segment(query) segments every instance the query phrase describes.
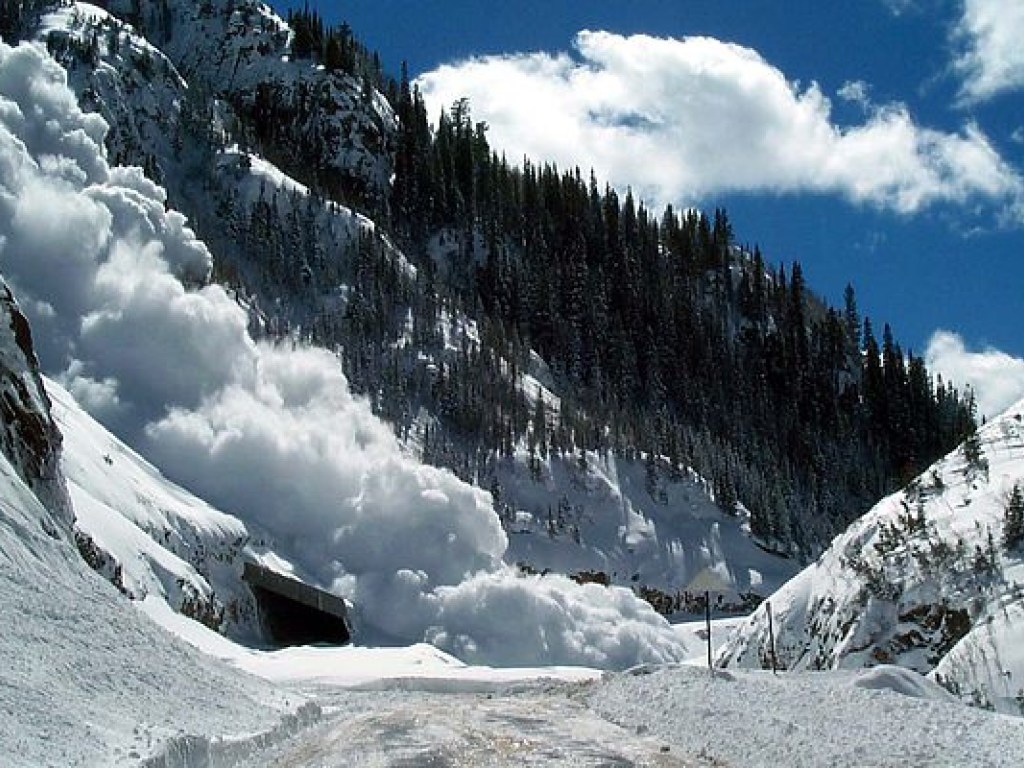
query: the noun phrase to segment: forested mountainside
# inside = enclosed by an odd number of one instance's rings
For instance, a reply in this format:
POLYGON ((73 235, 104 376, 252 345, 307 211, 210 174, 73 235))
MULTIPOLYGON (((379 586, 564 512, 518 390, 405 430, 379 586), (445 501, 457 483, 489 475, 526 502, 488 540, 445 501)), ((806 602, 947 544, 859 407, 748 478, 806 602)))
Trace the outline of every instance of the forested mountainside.
POLYGON ((424 458, 494 491, 499 503, 516 504, 501 487, 499 466, 525 446, 531 470, 541 479, 552 458, 586 463, 586 450, 645 460, 652 484, 689 466, 709 481, 721 508, 750 515, 750 529, 766 546, 788 554, 811 555, 884 494, 954 447, 973 425, 971 403, 947 383, 932 379, 921 359, 903 349, 887 325, 880 334, 858 313, 852 288, 842 309, 830 308, 807 287, 800 264, 777 266, 736 237, 726 211, 654 211, 582 170, 506 161, 462 101, 433 123, 408 75, 393 80, 348 28, 327 29, 314 12, 293 14, 290 27, 261 3, 232 0, 110 0, 110 15, 91 6, 3 0, 3 35, 39 36, 66 67, 85 107, 100 111, 112 126, 107 142, 113 159, 142 166, 168 188, 170 203, 186 213, 218 257, 214 273, 250 307, 254 333, 311 340, 342 353, 349 380, 424 458), (285 178, 262 159, 268 158, 300 184, 285 178))

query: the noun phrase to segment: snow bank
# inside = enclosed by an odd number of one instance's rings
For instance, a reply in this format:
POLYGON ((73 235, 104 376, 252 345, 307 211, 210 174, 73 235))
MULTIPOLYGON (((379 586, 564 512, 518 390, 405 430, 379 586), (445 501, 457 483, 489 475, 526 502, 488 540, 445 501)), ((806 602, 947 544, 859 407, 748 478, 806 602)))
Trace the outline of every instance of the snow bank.
POLYGON ((890 665, 881 665, 863 671, 857 674, 852 683, 855 687, 871 690, 886 690, 914 698, 953 703, 955 699, 950 693, 936 683, 911 670, 890 665))
POLYGON ((160 758, 172 739, 191 738, 212 745, 226 736, 272 739, 315 717, 318 709, 251 677, 231 670, 175 640, 141 615, 107 583, 89 569, 64 537, 55 535, 50 513, 18 476, 5 455, 0 453, 0 644, 0 711, 4 712, 0 738, 0 755, 8 768, 27 768, 135 764, 148 757, 160 758))
POLYGON ((486 493, 407 457, 365 401, 352 395, 336 358, 321 350, 258 345, 246 334, 247 315, 219 286, 207 284, 212 258, 178 212, 165 210, 165 193, 135 169, 109 168, 102 149, 103 120, 78 110, 62 69, 37 46, 0 47, 0 182, 10 193, 0 198, 0 264, 24 304, 41 344, 40 361, 92 414, 177 480, 225 511, 266 530, 276 551, 293 564, 297 575, 356 600, 363 640, 418 641, 428 636, 479 661, 624 665, 682 657, 683 649, 668 625, 627 592, 581 589, 564 580, 524 580, 500 566, 508 543, 486 493))
POLYGON ((792 672, 775 676, 768 672, 735 670, 726 675, 709 675, 707 670, 683 666, 641 670, 641 674, 611 674, 592 690, 588 704, 618 726, 655 736, 671 745, 671 754, 700 755, 701 764, 758 767, 788 766, 794 768, 884 766, 1018 766, 1024 763, 1024 720, 938 700, 934 696, 908 697, 900 693, 933 691, 926 681, 905 671, 891 669, 876 673, 831 672, 792 672))

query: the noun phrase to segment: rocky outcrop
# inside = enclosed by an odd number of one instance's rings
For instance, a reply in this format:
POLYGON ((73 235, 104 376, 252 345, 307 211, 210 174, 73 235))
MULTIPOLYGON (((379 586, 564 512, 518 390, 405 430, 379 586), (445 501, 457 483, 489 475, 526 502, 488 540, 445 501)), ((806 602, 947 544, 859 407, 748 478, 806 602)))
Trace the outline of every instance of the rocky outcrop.
POLYGON ((23 480, 53 515, 53 519, 63 531, 55 529, 51 520, 42 521, 47 532, 55 536, 69 533, 74 518, 65 481, 60 468, 62 437, 50 413, 50 402, 44 389, 28 323, 6 282, 0 277, 0 448, 23 480))
POLYGON ((385 97, 364 79, 291 56, 292 30, 269 6, 255 0, 165 0, 161 3, 132 0, 110 0, 109 12, 80 2, 53 12, 44 20, 39 34, 66 68, 85 108, 102 114, 111 127, 107 142, 114 162, 143 165, 148 175, 167 187, 175 206, 197 218, 183 184, 210 165, 208 152, 223 149, 228 132, 298 180, 334 198, 373 211, 387 205, 393 168, 396 118, 385 97))

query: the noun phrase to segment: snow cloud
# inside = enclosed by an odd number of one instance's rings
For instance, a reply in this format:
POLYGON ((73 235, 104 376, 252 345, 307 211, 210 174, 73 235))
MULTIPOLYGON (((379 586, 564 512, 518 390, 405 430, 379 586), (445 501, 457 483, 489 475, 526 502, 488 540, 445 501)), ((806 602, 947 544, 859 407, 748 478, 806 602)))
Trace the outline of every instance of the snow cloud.
POLYGON ((1024 87, 1024 17, 1024 3, 1001 0, 964 0, 962 16, 955 30, 955 37, 962 47, 962 51, 954 63, 954 68, 964 80, 960 94, 961 100, 968 104, 986 101, 1001 93, 1024 87))
POLYGON ((988 348, 981 351, 969 350, 960 335, 947 331, 941 330, 932 335, 925 356, 928 368, 959 387, 969 386, 975 393, 979 416, 995 417, 1024 397, 1024 359, 1016 358, 996 349, 988 348))
MULTIPOLYGON (((474 118, 489 123, 492 143, 515 161, 524 156, 594 171, 618 186, 629 185, 649 202, 687 204, 724 192, 809 192, 839 194, 855 202, 911 215, 935 204, 985 201, 1000 208, 1011 208, 1024 196, 1024 179, 1003 160, 980 128, 973 124, 954 134, 918 126, 903 104, 872 106, 863 124, 843 128, 832 121, 830 101, 817 85, 798 86, 751 49, 705 37, 672 39, 583 31, 574 40, 575 53, 539 53, 475 58, 425 73, 417 81, 433 115, 463 96, 469 98, 474 118)), ((844 89, 845 99, 859 95, 855 84, 844 89)))
POLYGON ((165 209, 166 194, 137 169, 108 167, 102 148, 104 121, 79 111, 61 68, 37 45, 12 48, 0 42, 0 268, 30 316, 45 371, 63 382, 87 408, 174 478, 218 506, 248 522, 257 539, 266 536, 303 576, 355 599, 364 642, 382 639, 413 642, 428 638, 490 664, 562 662, 616 666, 678 658, 685 650, 667 623, 628 591, 585 589, 562 579, 527 580, 502 564, 508 542, 485 491, 466 484, 447 471, 421 465, 403 453, 389 429, 373 415, 367 402, 351 393, 337 358, 323 350, 257 344, 248 336, 246 313, 218 286, 207 283, 213 258, 179 214, 165 209))

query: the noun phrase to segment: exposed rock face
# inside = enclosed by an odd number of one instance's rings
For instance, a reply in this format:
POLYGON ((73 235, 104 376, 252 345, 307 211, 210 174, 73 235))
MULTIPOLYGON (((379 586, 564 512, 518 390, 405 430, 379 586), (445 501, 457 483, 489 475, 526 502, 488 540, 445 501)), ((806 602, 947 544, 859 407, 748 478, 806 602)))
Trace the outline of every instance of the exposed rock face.
MULTIPOLYGON (((65 534, 69 533, 73 519, 73 514, 64 478, 60 468, 62 437, 50 413, 50 402, 44 389, 28 323, 6 282, 0 277, 0 448, 24 481, 51 512, 65 534)), ((61 535, 47 519, 42 522, 51 535, 61 535)))
POLYGON ((184 184, 211 163, 200 151, 222 146, 224 129, 245 118, 255 129, 247 138, 257 143, 263 155, 297 179, 339 199, 373 208, 387 205, 392 171, 397 119, 385 98, 357 77, 291 56, 291 29, 268 6, 254 0, 210 0, 201 4, 187 0, 166 0, 162 3, 133 0, 110 0, 108 12, 81 4, 54 11, 44 25, 46 43, 65 68, 86 109, 101 113, 111 127, 107 143, 115 162, 144 166, 148 174, 167 187, 175 204, 196 219, 184 184))

